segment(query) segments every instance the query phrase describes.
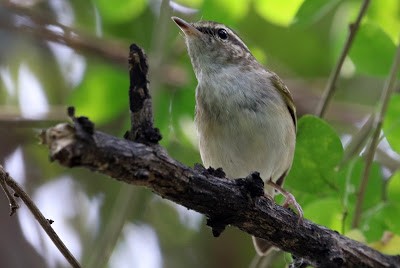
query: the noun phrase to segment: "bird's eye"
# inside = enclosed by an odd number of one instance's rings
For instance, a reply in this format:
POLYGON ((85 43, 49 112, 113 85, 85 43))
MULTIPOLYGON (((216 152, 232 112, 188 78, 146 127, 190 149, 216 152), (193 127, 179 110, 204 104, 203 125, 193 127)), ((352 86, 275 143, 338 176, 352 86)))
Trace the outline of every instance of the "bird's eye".
POLYGON ((222 29, 218 29, 217 33, 220 39, 221 38, 222 40, 226 40, 228 38, 228 34, 226 30, 221 28, 222 29))

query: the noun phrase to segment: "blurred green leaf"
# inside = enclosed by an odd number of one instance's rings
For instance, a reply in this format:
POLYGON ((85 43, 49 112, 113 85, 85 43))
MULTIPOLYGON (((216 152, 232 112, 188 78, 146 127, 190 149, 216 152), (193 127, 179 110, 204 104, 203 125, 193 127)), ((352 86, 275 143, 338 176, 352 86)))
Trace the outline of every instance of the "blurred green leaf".
POLYGON ((130 21, 142 13, 147 5, 147 1, 143 0, 134 0, 136 1, 128 0, 116 0, 112 1, 104 0, 95 0, 97 8, 98 8, 102 19, 108 23, 117 24, 125 22, 130 21))
POLYGON ((308 219, 337 231, 342 232, 343 208, 341 201, 334 197, 328 197, 330 198, 319 199, 315 199, 314 202, 308 204, 307 206, 303 207, 304 216, 308 219))
POLYGON ((384 120, 383 129, 385 136, 389 143, 392 149, 399 153, 400 153, 400 94, 393 94, 389 102, 387 113, 384 120))
POLYGON ((337 7, 337 5, 343 0, 333 0, 329 1, 323 0, 305 0, 300 7, 292 21, 296 26, 307 26, 315 23, 328 14, 333 9, 337 7))
POLYGON ((394 42, 398 42, 400 25, 400 0, 386 0, 384 1, 371 1, 369 7, 367 11, 366 17, 367 21, 370 21, 379 25, 383 30, 394 42))
MULTIPOLYGON (((383 198, 383 177, 381 171, 381 166, 377 163, 373 161, 371 168, 367 185, 364 196, 361 224, 359 228, 368 239, 368 241, 372 241, 382 234, 384 228, 380 225, 378 225, 372 229, 370 222, 374 220, 376 214, 380 212, 384 207, 382 202, 383 198)), ((348 229, 353 221, 354 213, 355 208, 363 170, 364 170, 365 164, 364 158, 359 157, 347 163, 347 164, 339 173, 339 187, 343 192, 343 196, 342 203, 347 213, 345 228, 348 229)))
MULTIPOLYGON (((166 200, 162 200, 161 198, 155 198, 149 205, 146 214, 146 218, 152 222, 155 229, 159 235, 162 240, 160 241, 164 246, 166 248, 171 247, 171 245, 184 245, 188 243, 197 232, 196 231, 197 226, 190 226, 190 216, 184 217, 182 213, 178 213, 178 209, 187 210, 183 207, 178 208, 179 205, 166 200), (174 232, 171 232, 171 227, 173 227, 174 232)), ((199 218, 196 220, 202 221, 202 218, 199 214, 199 218)), ((186 213, 196 213, 191 211, 186 213)))
POLYGON ((385 204, 381 203, 366 213, 365 213, 361 227, 361 229, 364 233, 368 241, 375 241, 381 238, 385 231, 390 231, 400 235, 400 223, 399 219, 400 211, 400 204, 393 202, 389 202, 385 204))
POLYGON ((299 8, 305 0, 288 0, 272 1, 258 0, 254 0, 255 9, 258 14, 266 20, 278 25, 283 26, 287 26, 291 24, 299 8))
POLYGON ((94 122, 101 124, 114 119, 123 112, 128 112, 128 91, 129 87, 128 74, 117 68, 97 62, 96 64, 93 63, 88 65, 88 68, 83 81, 79 87, 72 93, 68 102, 71 105, 75 106, 79 114, 83 114, 88 117, 94 122))
POLYGON ((352 47, 350 51, 349 55, 356 67, 356 71, 361 74, 373 75, 375 76, 379 75, 386 76, 389 72, 393 59, 395 51, 395 45, 391 39, 380 27, 375 24, 369 23, 363 23, 360 27, 352 47))
POLYGON ((168 151, 172 157, 185 164, 191 166, 195 163, 199 163, 201 162, 198 150, 197 149, 197 134, 195 130, 194 123, 195 93, 194 86, 192 87, 186 87, 172 91, 166 89, 159 91, 156 99, 154 99, 157 107, 155 111, 155 124, 160 130, 163 136, 161 143, 168 151))
POLYGON ((221 0, 217 1, 213 0, 204 0, 202 11, 203 19, 206 20, 212 20, 216 21, 221 22, 228 25, 233 26, 238 22, 238 20, 242 18, 248 13, 250 1, 248 0, 221 0))
POLYGON ((309 193, 321 195, 329 191, 337 191, 337 172, 335 169, 342 157, 343 153, 343 148, 340 139, 332 127, 322 120, 314 116, 306 115, 301 118, 298 122, 298 131, 296 148, 293 165, 287 180, 290 186, 297 190, 309 193))
MULTIPOLYGON (((364 158, 361 157, 349 162, 339 173, 338 184, 340 189, 343 189, 344 193, 344 198, 343 203, 352 211, 355 206, 356 201, 362 175, 365 165, 364 158)), ((375 206, 380 203, 382 199, 383 179, 381 171, 381 167, 377 162, 373 162, 370 170, 368 184, 365 193, 363 206, 364 210, 375 206)))
POLYGON ((397 171, 397 172, 393 174, 393 175, 389 180, 387 186, 388 200, 391 202, 395 202, 400 203, 400 170, 397 171))

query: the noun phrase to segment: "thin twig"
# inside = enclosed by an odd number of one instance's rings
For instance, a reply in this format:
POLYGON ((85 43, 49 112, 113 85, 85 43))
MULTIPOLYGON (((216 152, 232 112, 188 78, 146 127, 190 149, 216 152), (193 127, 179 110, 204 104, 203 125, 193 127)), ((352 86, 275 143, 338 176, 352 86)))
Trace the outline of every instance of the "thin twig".
POLYGON ((320 118, 324 117, 328 105, 333 95, 336 88, 336 82, 340 73, 342 66, 347 55, 350 49, 355 36, 360 24, 361 20, 365 13, 368 7, 370 0, 364 0, 364 1, 361 7, 358 15, 355 22, 350 24, 348 37, 341 53, 338 61, 330 76, 321 100, 318 105, 316 113, 320 118))
POLYGON ((44 230, 59 250, 70 264, 73 268, 80 268, 81 266, 59 237, 51 226, 49 220, 46 219, 31 199, 25 191, 21 187, 20 185, 9 176, 4 176, 4 180, 8 187, 9 187, 15 191, 31 212, 44 230))
POLYGON ((370 172, 372 164, 376 150, 379 143, 379 138, 383 122, 387 109, 390 98, 394 90, 398 71, 400 63, 400 43, 397 48, 396 54, 393 61, 389 76, 382 91, 380 103, 380 108, 375 115, 374 130, 373 136, 367 151, 365 161, 365 165, 364 169, 362 173, 362 179, 359 186, 358 197, 356 203, 356 207, 352 225, 353 228, 357 228, 360 222, 365 193, 368 182, 370 172))
POLYGON ((14 197, 10 192, 6 183, 6 178, 10 176, 9 175, 7 172, 6 173, 4 169, 0 164, 0 185, 3 190, 9 201, 10 209, 10 216, 12 216, 16 211, 19 207, 19 206, 14 197))

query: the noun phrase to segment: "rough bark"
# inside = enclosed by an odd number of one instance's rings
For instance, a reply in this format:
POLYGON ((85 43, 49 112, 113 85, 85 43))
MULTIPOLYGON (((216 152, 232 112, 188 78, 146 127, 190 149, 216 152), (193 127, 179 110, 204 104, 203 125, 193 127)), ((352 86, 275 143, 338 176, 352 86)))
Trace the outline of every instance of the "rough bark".
POLYGON ((247 178, 233 180, 226 178, 222 170, 206 169, 200 165, 190 168, 171 158, 157 142, 161 138, 157 130, 152 127, 151 102, 147 87, 147 64, 142 50, 136 46, 131 46, 130 62, 131 66, 130 71, 131 85, 130 90, 132 129, 124 136, 128 139, 122 139, 94 130, 94 125, 86 117, 75 117, 73 109, 68 110, 74 124, 60 124, 43 132, 41 141, 49 146, 51 159, 58 161, 61 165, 69 167, 84 167, 129 184, 145 186, 151 189, 154 193, 205 215, 215 236, 219 236, 227 225, 235 226, 252 235, 269 240, 273 244, 285 251, 292 253, 297 259, 316 267, 400 267, 400 257, 384 255, 363 244, 343 236, 334 231, 306 220, 301 221, 293 212, 277 205, 263 195, 263 183, 257 173, 250 174, 247 178), (143 112, 138 106, 132 107, 133 103, 140 104, 147 109, 143 112), (141 82, 139 86, 131 81, 139 78, 141 82))

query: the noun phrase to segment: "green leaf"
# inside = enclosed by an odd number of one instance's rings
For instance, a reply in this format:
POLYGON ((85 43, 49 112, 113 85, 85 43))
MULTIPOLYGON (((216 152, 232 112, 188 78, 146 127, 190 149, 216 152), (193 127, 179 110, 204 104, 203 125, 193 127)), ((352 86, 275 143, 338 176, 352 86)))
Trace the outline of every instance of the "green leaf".
POLYGON ((68 103, 76 107, 78 114, 83 114, 88 117, 94 122, 101 124, 109 121, 115 119, 115 117, 123 112, 127 112, 129 83, 126 72, 121 71, 121 70, 110 65, 106 65, 96 62, 88 65, 88 70, 82 83, 71 95, 68 103))
MULTIPOLYGON (((343 202, 351 211, 354 209, 357 197, 357 193, 359 190, 362 174, 365 167, 365 159, 360 157, 350 162, 340 171, 338 181, 339 186, 343 191, 343 202)), ((371 168, 369 175, 368 183, 365 192, 363 206, 364 210, 374 207, 382 201, 382 196, 381 196, 383 184, 383 178, 381 172, 381 166, 377 162, 373 162, 371 168)))
POLYGON ((283 26, 289 26, 292 22, 294 17, 298 11, 299 7, 301 6, 304 0, 285 0, 275 1, 255 0, 254 3, 256 12, 262 17, 266 20, 278 25, 283 26))
POLYGON ((217 1, 213 0, 204 0, 204 4, 203 6, 202 13, 204 16, 204 20, 214 20, 220 22, 222 22, 227 25, 234 27, 238 22, 238 20, 246 16, 248 12, 249 8, 250 0, 221 0, 217 1))
POLYGON ((308 219, 337 231, 342 232, 343 208, 342 204, 341 204, 339 199, 334 197, 319 199, 315 199, 314 202, 308 204, 307 206, 303 207, 304 216, 308 219))
POLYGON ((393 175, 390 179, 387 186, 388 198, 389 201, 394 202, 400 203, 400 170, 397 171, 397 172, 393 174, 393 175))
POLYGON ((367 21, 370 21, 379 25, 391 38, 394 42, 398 42, 400 25, 400 1, 396 0, 386 0, 384 1, 371 1, 367 11, 366 17, 367 21))
POLYGON ((298 122, 298 129, 296 149, 292 168, 287 179, 288 185, 296 190, 320 196, 332 191, 336 192, 338 190, 336 184, 337 171, 335 169, 342 157, 343 153, 343 148, 340 140, 333 128, 321 119, 310 115, 305 115, 298 122))
POLYGON ((367 238, 368 241, 375 241, 381 238, 385 231, 390 231, 400 235, 400 223, 399 219, 400 211, 400 204, 393 202, 389 202, 385 204, 381 203, 366 213, 363 218, 363 222, 361 225, 361 229, 367 238))
MULTIPOLYGON (((382 210, 383 206, 382 202, 383 184, 384 183, 381 171, 381 167, 377 162, 373 162, 371 168, 367 185, 365 190, 362 211, 361 223, 359 228, 370 241, 383 233, 381 228, 371 229, 370 221, 375 217, 375 214, 382 210)), ((342 203, 347 213, 347 216, 345 221, 346 231, 350 226, 354 217, 354 213, 363 172, 365 165, 365 159, 360 157, 347 163, 339 173, 338 183, 339 187, 342 191, 342 203)))
POLYGON ((328 1, 324 0, 305 0, 298 10, 292 22, 294 24, 297 26, 306 26, 317 23, 321 19, 334 9, 343 0, 332 0, 328 1))
POLYGON ((147 5, 147 1, 143 0, 137 0, 133 1, 129 0, 116 0, 112 1, 106 0, 95 0, 97 8, 98 8, 102 19, 106 21, 107 23, 116 24, 125 22, 130 21, 142 13, 147 5))
POLYGON ((370 23, 363 23, 360 27, 355 38, 355 40, 351 49, 349 55, 356 67, 356 73, 371 75, 375 76, 379 75, 386 76, 389 72, 393 59, 395 51, 395 45, 390 37, 377 25, 370 23))
POLYGON ((400 94, 393 94, 389 102, 387 113, 384 120, 383 130, 386 138, 388 141, 392 149, 399 153, 400 153, 400 94))

